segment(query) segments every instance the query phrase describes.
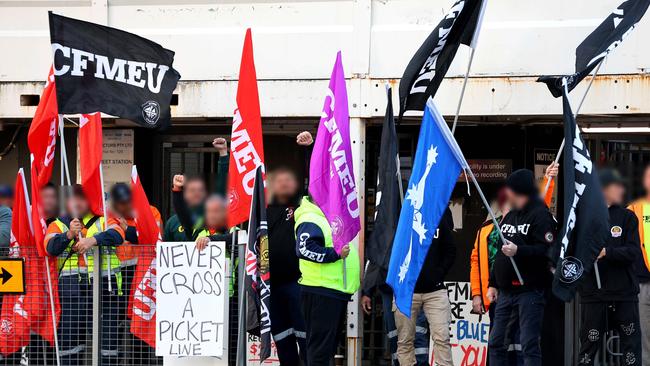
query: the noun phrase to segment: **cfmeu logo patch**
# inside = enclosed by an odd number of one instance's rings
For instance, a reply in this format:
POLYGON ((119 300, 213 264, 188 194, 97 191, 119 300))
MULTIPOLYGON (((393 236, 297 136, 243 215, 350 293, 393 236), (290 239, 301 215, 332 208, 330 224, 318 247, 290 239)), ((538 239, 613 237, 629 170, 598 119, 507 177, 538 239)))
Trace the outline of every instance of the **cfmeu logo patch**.
POLYGON ((584 269, 582 262, 578 259, 574 257, 566 257, 562 262, 559 268, 559 278, 562 282, 567 283, 572 283, 576 281, 583 275, 584 269))
POLYGON ((142 105, 142 114, 143 118, 148 124, 153 125, 157 123, 160 116, 160 105, 156 102, 151 100, 146 102, 142 105))

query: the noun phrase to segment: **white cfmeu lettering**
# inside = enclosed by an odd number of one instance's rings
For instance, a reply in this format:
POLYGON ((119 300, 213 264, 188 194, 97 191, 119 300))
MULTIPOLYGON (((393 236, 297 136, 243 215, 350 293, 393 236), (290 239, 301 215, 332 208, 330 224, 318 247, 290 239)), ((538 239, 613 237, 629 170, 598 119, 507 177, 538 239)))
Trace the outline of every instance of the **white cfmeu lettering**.
POLYGON ((55 155, 56 140, 57 134, 57 123, 58 117, 54 117, 50 123, 49 133, 48 138, 48 145, 46 149, 43 165, 46 167, 50 166, 50 165, 54 159, 55 155))
POLYGON ((143 89, 146 87, 149 91, 156 94, 160 92, 162 82, 166 73, 169 69, 169 66, 148 62, 144 62, 115 58, 111 61, 107 56, 95 54, 82 50, 62 45, 58 43, 52 43, 52 47, 55 59, 54 74, 58 76, 69 74, 73 76, 84 77, 89 71, 96 79, 104 79, 127 84, 143 89), (59 55, 59 65, 56 61, 59 55), (94 68, 93 72, 88 69, 94 68), (146 76, 142 75, 146 72, 146 76))
POLYGON ((432 51, 420 70, 418 78, 415 80, 409 94, 418 93, 424 93, 435 74, 436 70, 436 63, 441 51, 445 46, 449 34, 459 14, 463 9, 465 1, 458 1, 453 6, 444 19, 445 24, 442 24, 438 32, 438 41, 436 46, 432 51), (423 81, 427 81, 424 83, 420 83, 423 81))
POLYGON ((147 321, 154 319, 156 311, 156 259, 153 258, 147 271, 138 285, 134 294, 133 314, 147 321))
POLYGON ((234 113, 233 126, 231 140, 231 150, 238 172, 243 175, 242 181, 242 185, 247 195, 251 196, 253 194, 254 186, 255 172, 258 166, 262 166, 263 173, 265 170, 261 159, 246 129, 241 127, 243 121, 238 108, 234 113))
POLYGON ((329 111, 323 111, 322 118, 328 119, 323 122, 331 137, 328 149, 336 171, 334 172, 330 171, 330 175, 337 174, 340 182, 343 194, 346 200, 346 206, 349 213, 352 218, 358 218, 360 213, 357 197, 356 186, 351 171, 349 163, 349 159, 346 155, 346 151, 341 147, 343 140, 342 136, 336 122, 333 111, 334 111, 335 100, 332 90, 327 88, 330 103, 328 107, 329 111))

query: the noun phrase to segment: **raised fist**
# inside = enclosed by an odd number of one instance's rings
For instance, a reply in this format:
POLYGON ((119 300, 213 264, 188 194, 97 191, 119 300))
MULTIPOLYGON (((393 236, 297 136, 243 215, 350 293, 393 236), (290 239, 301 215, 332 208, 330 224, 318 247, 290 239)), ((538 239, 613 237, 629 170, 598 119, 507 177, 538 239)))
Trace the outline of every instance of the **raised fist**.
POLYGON ((306 131, 303 131, 297 135, 296 140, 297 144, 301 146, 308 146, 312 144, 313 142, 313 138, 310 132, 306 131))
POLYGON ((217 150, 220 156, 226 156, 227 154, 227 148, 228 150, 227 142, 225 138, 224 138, 219 137, 214 139, 212 143, 213 147, 217 150))
POLYGON ((185 178, 183 175, 174 175, 173 180, 173 190, 178 191, 183 189, 185 178))

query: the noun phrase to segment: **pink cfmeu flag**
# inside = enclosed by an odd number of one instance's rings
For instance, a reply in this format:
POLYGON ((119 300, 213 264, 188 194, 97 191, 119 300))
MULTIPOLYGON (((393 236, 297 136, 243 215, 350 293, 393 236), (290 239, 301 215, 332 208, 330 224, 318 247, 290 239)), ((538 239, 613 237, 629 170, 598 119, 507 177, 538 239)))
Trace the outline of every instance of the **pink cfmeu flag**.
POLYGON ((350 137, 350 127, 347 92, 341 55, 339 50, 331 76, 329 85, 310 162, 309 192, 313 200, 321 209, 329 222, 332 232, 334 249, 339 253, 342 247, 348 244, 360 232, 360 209, 357 197, 356 181, 354 176, 350 137))

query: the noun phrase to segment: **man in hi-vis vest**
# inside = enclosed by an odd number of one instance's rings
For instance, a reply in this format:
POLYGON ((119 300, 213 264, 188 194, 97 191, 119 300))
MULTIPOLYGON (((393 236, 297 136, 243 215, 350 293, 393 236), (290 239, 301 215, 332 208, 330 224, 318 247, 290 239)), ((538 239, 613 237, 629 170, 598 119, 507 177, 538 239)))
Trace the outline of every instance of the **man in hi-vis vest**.
POLYGON ((645 169, 643 177, 643 185, 646 195, 631 204, 628 208, 634 212, 638 220, 641 255, 636 264, 636 269, 640 287, 639 300, 639 313, 641 328, 643 366, 650 366, 650 264, 650 164, 645 169))
POLYGON ((106 223, 104 217, 96 216, 90 211, 88 202, 80 185, 76 185, 66 203, 68 215, 57 219, 48 226, 44 244, 49 255, 58 257, 58 265, 59 277, 58 288, 61 306, 61 316, 58 333, 61 352, 61 364, 66 365, 83 365, 88 364, 84 358, 85 349, 88 344, 92 326, 92 276, 95 260, 91 248, 99 245, 101 254, 102 296, 108 296, 102 299, 102 337, 101 352, 103 365, 115 365, 119 361, 118 348, 120 341, 120 333, 118 312, 119 306, 119 297, 123 289, 119 261, 115 248, 124 242, 124 231, 116 220, 110 218, 106 223), (108 292, 108 274, 112 282, 112 293, 108 292))
POLYGON ((333 363, 339 338, 344 328, 347 304, 360 285, 360 260, 356 247, 349 245, 344 246, 339 254, 334 250, 331 228, 324 214, 318 206, 313 203, 309 197, 304 197, 295 213, 296 243, 296 253, 299 258, 299 266, 302 274, 299 283, 301 287, 301 306, 306 326, 307 366, 328 366, 333 363))

